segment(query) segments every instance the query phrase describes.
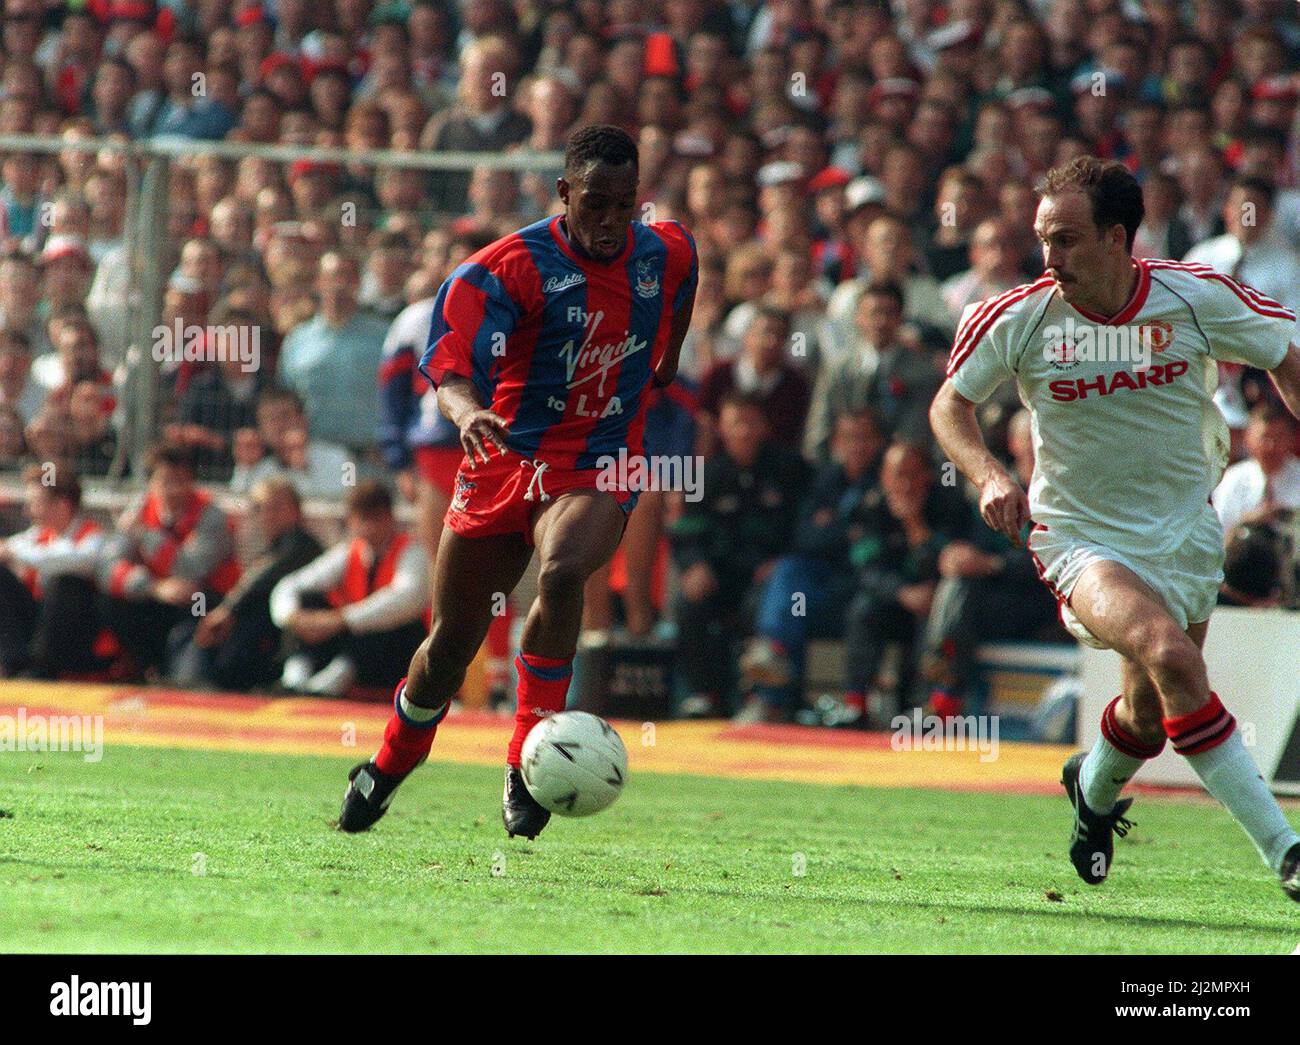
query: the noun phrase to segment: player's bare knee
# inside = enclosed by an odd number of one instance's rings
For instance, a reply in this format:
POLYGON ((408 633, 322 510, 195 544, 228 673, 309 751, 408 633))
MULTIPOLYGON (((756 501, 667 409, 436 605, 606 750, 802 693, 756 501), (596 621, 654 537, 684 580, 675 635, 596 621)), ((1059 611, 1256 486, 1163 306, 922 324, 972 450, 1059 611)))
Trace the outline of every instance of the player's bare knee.
POLYGON ((1144 666, 1148 669, 1160 690, 1175 688, 1181 690, 1194 688, 1205 673, 1202 658, 1197 646, 1180 630, 1170 628, 1158 633, 1147 647, 1144 658, 1144 666))
POLYGON ((538 592, 544 603, 565 603, 580 599, 589 573, 578 558, 561 554, 550 558, 541 565, 538 577, 538 592))

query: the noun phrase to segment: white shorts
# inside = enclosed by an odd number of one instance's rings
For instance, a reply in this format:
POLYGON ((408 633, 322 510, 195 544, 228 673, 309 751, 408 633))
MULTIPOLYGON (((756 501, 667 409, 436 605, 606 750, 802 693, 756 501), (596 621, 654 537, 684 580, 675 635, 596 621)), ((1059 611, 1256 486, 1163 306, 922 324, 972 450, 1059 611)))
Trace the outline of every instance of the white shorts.
POLYGON ((1162 556, 1141 557, 1114 551, 1102 545, 1052 531, 1049 527, 1036 524, 1029 536, 1028 544, 1040 577, 1056 597, 1062 623, 1075 638, 1094 648, 1109 648, 1088 631, 1069 606, 1069 598, 1082 573, 1096 561, 1112 561, 1124 566, 1136 574, 1161 596, 1169 613, 1182 629, 1209 619, 1215 605, 1223 574, 1224 551, 1222 529, 1214 510, 1207 504, 1205 513, 1183 543, 1172 553, 1162 556))

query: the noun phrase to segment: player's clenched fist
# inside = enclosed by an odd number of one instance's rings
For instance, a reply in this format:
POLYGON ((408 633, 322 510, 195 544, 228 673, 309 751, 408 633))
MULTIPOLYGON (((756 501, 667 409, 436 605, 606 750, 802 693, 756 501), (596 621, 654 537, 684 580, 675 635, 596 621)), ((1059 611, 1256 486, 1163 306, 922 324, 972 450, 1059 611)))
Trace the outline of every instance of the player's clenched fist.
POLYGON ((460 437, 462 446, 465 451, 470 468, 477 467, 476 454, 486 464, 490 459, 490 447, 495 446, 501 455, 507 452, 505 437, 508 431, 508 423, 501 417, 489 409, 477 409, 466 414, 460 424, 460 437))
POLYGON ((1007 536, 1016 547, 1021 545, 1020 532, 1030 518, 1030 508, 1025 491, 1004 472, 995 472, 986 479, 981 490, 980 503, 981 516, 991 528, 1007 536))

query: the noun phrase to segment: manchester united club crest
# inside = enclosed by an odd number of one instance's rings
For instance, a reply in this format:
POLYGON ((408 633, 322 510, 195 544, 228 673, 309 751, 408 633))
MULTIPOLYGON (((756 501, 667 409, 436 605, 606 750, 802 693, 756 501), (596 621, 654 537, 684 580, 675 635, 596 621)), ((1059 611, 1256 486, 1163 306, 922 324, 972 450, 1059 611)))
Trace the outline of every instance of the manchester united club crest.
POLYGON ((463 511, 467 506, 470 493, 476 488, 476 483, 468 480, 463 474, 457 474, 455 482, 455 493, 450 507, 452 511, 463 511))
POLYGON ((636 261, 637 278, 636 291, 643 298, 653 298, 659 291, 660 283, 659 276, 655 273, 652 260, 647 258, 636 261))
POLYGON ((1148 345, 1153 353, 1160 353, 1169 348, 1174 339, 1174 330, 1171 322, 1157 321, 1142 325, 1139 329, 1140 336, 1144 344, 1148 345))

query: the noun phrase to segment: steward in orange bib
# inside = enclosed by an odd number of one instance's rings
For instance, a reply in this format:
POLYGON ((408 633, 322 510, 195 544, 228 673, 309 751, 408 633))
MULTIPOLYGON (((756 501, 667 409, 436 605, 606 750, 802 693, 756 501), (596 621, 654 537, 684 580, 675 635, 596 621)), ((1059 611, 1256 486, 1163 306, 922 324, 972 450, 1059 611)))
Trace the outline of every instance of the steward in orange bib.
POLYGON ((396 684, 424 635, 429 596, 427 557, 422 544, 398 529, 391 494, 379 481, 361 480, 347 497, 346 520, 349 538, 327 550, 311 563, 281 580, 271 592, 271 618, 286 634, 286 660, 280 686, 293 691, 342 697, 355 682, 388 688, 396 684))
POLYGON ((232 522, 210 495, 195 485, 192 454, 187 448, 159 444, 150 449, 145 463, 150 485, 144 497, 120 516, 117 532, 108 540, 98 571, 104 621, 141 672, 167 668, 172 655, 186 644, 201 617, 215 607, 241 576, 232 522))
POLYGON ((0 675, 55 679, 63 670, 80 671, 93 667, 92 647, 96 629, 94 574, 105 536, 101 526, 80 513, 81 489, 71 465, 32 465, 23 473, 26 512, 33 526, 0 542, 0 675))

